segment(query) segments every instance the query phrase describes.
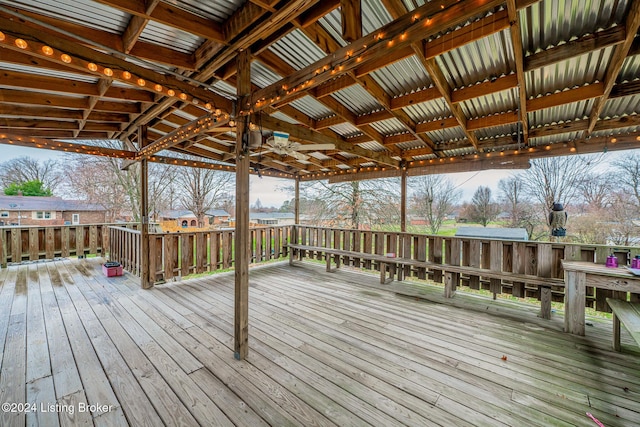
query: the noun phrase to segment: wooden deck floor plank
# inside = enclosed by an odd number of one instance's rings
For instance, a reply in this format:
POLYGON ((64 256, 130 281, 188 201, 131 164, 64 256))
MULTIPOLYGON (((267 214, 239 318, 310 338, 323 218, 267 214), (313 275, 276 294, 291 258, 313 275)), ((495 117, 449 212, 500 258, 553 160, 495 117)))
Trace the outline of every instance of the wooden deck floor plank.
MULTIPOLYGON (((105 278, 101 273, 100 258, 54 263, 14 266, 0 270, 0 334, 7 338, 0 341, 0 360, 11 359, 10 368, 0 364, 1 384, 11 380, 2 370, 21 373, 22 397, 70 405, 91 402, 102 385, 89 384, 78 356, 93 353, 101 370, 116 371, 108 376, 110 392, 127 390, 132 399, 156 400, 147 409, 163 419, 157 423, 176 424, 167 413, 177 399, 186 413, 190 392, 201 393, 235 425, 333 425, 490 425, 594 425, 584 412, 590 411, 608 427, 637 425, 640 414, 640 378, 636 353, 621 354, 610 351, 611 324, 597 321, 584 338, 561 334, 561 316, 548 321, 537 319, 535 307, 459 294, 450 300, 442 299, 442 288, 424 290, 409 281, 378 285, 377 276, 344 269, 327 275, 323 266, 307 263, 290 268, 284 262, 250 270, 250 355, 245 362, 232 359, 233 273, 173 282, 141 291, 137 277, 105 278), (44 327, 52 375, 38 378, 29 367, 29 340, 41 336, 44 327), (187 375, 179 360, 170 357, 154 337, 171 337, 173 347, 204 366, 187 375), (15 327, 28 332, 24 341, 16 340, 15 327), (185 392, 179 384, 184 378, 192 385, 185 392), (159 397, 164 389, 173 398, 159 397), (127 377, 121 386, 117 377, 127 377)), ((124 425, 133 421, 125 404, 102 415, 58 413, 60 425, 124 425)), ((38 419, 32 415, 18 419, 19 426, 38 419)), ((204 416, 182 424, 204 424, 204 416)))
MULTIPOLYGON (((163 421, 195 424, 195 420, 190 414, 173 393, 168 392, 169 386, 163 381, 156 381, 159 377, 156 371, 140 351, 113 317, 108 307, 113 304, 106 298, 95 294, 86 283, 96 281, 95 276, 87 278, 77 272, 70 263, 63 264, 77 285, 69 289, 69 294, 88 333, 98 356, 122 407, 123 413, 132 425, 162 425, 163 421), (147 383, 146 390, 152 390, 151 397, 159 400, 153 402, 142 385, 147 383), (118 338, 117 343, 114 338, 118 338), (123 355, 127 356, 127 361, 123 355)), ((113 420, 114 414, 99 414, 102 420, 113 420)))
POLYGON ((17 275, 17 269, 8 269, 0 269, 0 351, 0 370, 2 366, 3 355, 5 347, 5 341, 7 333, 13 300, 17 275))
MULTIPOLYGON (((173 359, 149 334, 125 309, 111 309, 112 314, 115 318, 144 353, 154 366, 161 374, 167 383, 179 397, 200 424, 213 423, 220 426, 231 425, 228 419, 200 388, 188 376, 184 371, 173 359)), ((134 406, 131 410, 127 410, 127 415, 130 415, 131 411, 136 411, 134 406)), ((115 305, 110 300, 107 306, 115 305)), ((144 393, 141 394, 146 397, 144 393)))
MULTIPOLYGON (((61 267, 63 261, 47 265, 52 278, 53 288, 71 347, 87 400, 89 405, 106 405, 119 408, 120 404, 112 388, 108 378, 97 355, 80 317, 68 292, 76 286, 68 273, 61 267), (56 282, 63 286, 55 286, 56 282)), ((95 412, 91 415, 100 415, 95 412)))
MULTIPOLYGON (((505 395, 500 398, 491 393, 480 393, 484 396, 490 396, 494 398, 495 405, 494 408, 504 407, 504 398, 508 398, 511 392, 510 390, 506 390, 505 395)), ((514 423, 518 423, 526 422, 522 418, 514 420, 510 413, 506 412, 502 414, 504 419, 508 422, 514 423)), ((540 425, 548 425, 547 423, 552 420, 556 423, 560 422, 552 416, 545 416, 541 416, 540 425)), ((469 395, 459 399, 464 402, 469 402, 469 395)), ((330 344, 329 349, 333 348, 335 353, 335 346, 339 345, 334 342, 330 344)), ((443 381, 443 390, 445 382, 451 379, 444 377, 440 379, 443 381)), ((364 351, 363 353, 365 358, 372 352, 370 351, 364 351)), ((359 355, 354 355, 348 360, 358 359, 359 355)), ((462 382, 461 389, 469 386, 462 382)), ((324 363, 331 364, 331 360, 324 360, 324 363)), ((312 331, 315 327, 317 330, 317 325, 309 327, 312 331)), ((408 362, 400 360, 399 363, 407 365, 405 364, 408 362)), ((385 366, 389 364, 388 359, 384 363, 385 366)), ((487 404, 487 402, 483 402, 485 406, 492 406, 487 404)), ((350 347, 349 351, 353 351, 353 347, 350 347)), ((309 318, 306 314, 302 317, 309 318)), ((493 413, 494 418, 499 418, 493 413)), ((526 421, 532 422, 530 418, 526 421)), ((375 356, 379 358, 379 355, 375 356)), ((517 407, 512 409, 518 409, 517 407)))
MULTIPOLYGON (((228 390, 220 381, 213 387, 214 379, 202 373, 204 367, 189 374, 194 380, 235 424, 258 426, 263 425, 264 421, 241 401, 238 396, 228 390), (199 380, 205 380, 207 385, 212 387, 204 387, 199 380), (190 375, 197 371, 199 375, 190 375)), ((173 322, 173 318, 162 317, 159 313, 159 306, 169 310, 170 315, 173 310, 166 305, 156 304, 160 301, 155 297, 151 305, 149 298, 150 292, 145 292, 142 296, 139 289, 133 292, 121 287, 109 287, 108 290, 115 300, 135 316, 136 310, 131 308, 131 304, 137 304, 138 308, 142 310, 159 326, 174 337, 183 332, 182 328, 173 322)), ((149 383, 147 392, 151 397, 152 402, 158 402, 159 411, 170 411, 169 416, 162 416, 166 423, 170 425, 183 424, 189 424, 179 417, 182 407, 178 408, 162 396, 154 396, 159 392, 163 394, 163 390, 171 391, 167 384, 163 386, 164 380, 158 375, 157 381, 148 381, 156 377, 157 371, 151 366, 135 366, 134 371, 139 371, 144 373, 140 381, 144 383, 149 383)), ((123 353, 135 355, 139 353, 144 357, 133 341, 129 339, 125 348, 120 347, 123 353)), ((116 331, 118 335, 126 334, 119 324, 117 326, 113 325, 109 330, 116 331)), ((140 357, 133 357, 132 361, 135 365, 139 365, 140 357)), ((189 322, 191 328, 193 324, 189 322)))
MULTIPOLYGON (((265 316, 261 316, 262 319, 264 319, 267 317, 265 316)), ((341 363, 345 363, 343 360, 341 363)), ((386 364, 387 362, 385 361, 384 363, 386 364)), ((352 357, 351 357, 352 359, 354 358, 352 357)), ((510 393, 510 391, 507 392, 510 393)), ((201 295, 200 293, 199 295, 201 295)), ((352 356, 351 354, 350 356, 352 356)))
POLYGON ((58 412, 54 409, 57 402, 55 394, 54 385, 52 376, 48 376, 32 380, 27 385, 27 397, 26 401, 36 405, 37 410, 30 412, 26 414, 26 425, 31 426, 56 427, 60 425, 59 422, 58 412))
POLYGON ((39 276, 37 266, 32 264, 28 266, 27 285, 28 298, 27 311, 27 373, 26 380, 29 382, 51 375, 50 361, 45 325, 42 301, 40 290, 39 276))
MULTIPOLYGON (((578 376, 577 381, 581 381, 585 386, 596 387, 601 387, 603 380, 610 385, 606 391, 626 397, 620 385, 620 378, 616 371, 612 370, 610 378, 604 371, 597 380, 579 374, 593 364, 593 357, 590 364, 584 363, 584 366, 576 366, 568 362, 575 353, 572 348, 564 343, 554 350, 560 360, 556 364, 550 363, 541 364, 537 363, 537 355, 529 350, 540 340, 533 337, 528 341, 521 334, 522 342, 519 349, 511 346, 511 350, 516 352, 515 356, 520 355, 523 359, 521 365, 525 370, 532 366, 534 375, 538 366, 541 375, 548 375, 549 368, 558 368, 553 371, 554 375, 570 380, 578 376), (566 349, 568 357, 562 359, 562 352, 557 350, 566 349)), ((398 318, 385 318, 385 322, 379 322, 378 326, 391 330, 391 336, 405 331, 410 332, 413 327, 417 331, 413 334, 425 338, 430 335, 434 337, 435 343, 449 340, 464 349, 469 348, 482 353, 487 353, 490 358, 499 358, 506 352, 503 341, 484 336, 479 342, 468 337, 461 338, 452 334, 442 334, 435 330, 423 331, 419 322, 412 319, 409 302, 405 316, 398 318), (494 348, 486 344, 498 341, 500 344, 494 348)), ((356 308, 346 313, 347 316, 363 320, 362 324, 368 325, 375 322, 370 313, 374 311, 379 314, 374 307, 368 307, 366 317, 357 312, 356 308)), ((431 324, 438 323, 438 330, 446 327, 448 322, 431 316, 428 320, 431 324)), ((318 302, 319 295, 315 295, 316 298, 298 298, 302 300, 318 302)), ((331 307, 343 306, 340 301, 330 301, 331 307)), ((629 376, 627 379, 631 381, 630 385, 636 382, 640 377, 629 376)), ((548 355, 550 347, 541 349, 541 355, 548 355)), ((495 323, 487 328, 493 331, 499 330, 495 323)), ((438 307, 439 311, 450 309, 449 307, 438 307)), ((519 359, 513 358, 512 362, 518 363, 519 359)), ((281 282, 273 286, 282 286, 281 282)), ((444 315, 445 320, 450 316, 444 315)), ((326 307, 330 303, 325 303, 326 307)))
POLYGON ((58 398, 57 403, 61 409, 58 413, 60 424, 61 427, 85 427, 94 426, 93 418, 91 412, 87 411, 78 411, 77 409, 83 404, 87 405, 87 398, 83 390, 80 390, 73 393, 58 398), (65 408, 74 408, 74 410, 69 410, 65 408))
MULTIPOLYGON (((270 397, 291 415, 304 425, 335 425, 323 415, 273 379, 258 369, 250 363, 246 363, 239 364, 236 368, 248 380, 262 389, 270 390, 270 397)), ((178 301, 182 299, 192 304, 198 304, 201 309, 194 309, 195 313, 188 317, 195 323, 199 322, 199 313, 212 309, 202 300, 192 301, 188 299, 194 296, 189 293, 181 292, 172 294, 173 298, 178 301)), ((219 331, 230 339, 231 337, 228 332, 222 332, 221 330, 213 331, 214 325, 205 319, 199 326, 206 332, 212 332, 219 336, 219 331)), ((217 347, 219 351, 227 346, 217 347)), ((216 336, 213 337, 219 342, 216 336)), ((229 318, 232 312, 229 312, 229 318)), ((225 357, 222 353, 221 357, 225 357)))
POLYGON ((44 262, 37 265, 40 278, 40 285, 42 304, 45 315, 45 322, 49 352, 49 363, 51 367, 55 390, 57 399, 83 390, 82 383, 62 317, 57 299, 54 293, 50 272, 44 262))
MULTIPOLYGON (((489 372, 489 377, 492 369, 495 370, 492 360, 488 362, 487 366, 480 366, 481 370, 477 370, 477 361, 474 357, 470 359, 466 359, 471 361, 471 367, 466 369, 469 372, 479 372, 484 373, 489 372)), ((595 386, 593 389, 582 394, 578 393, 574 394, 574 398, 577 401, 583 401, 586 406, 586 397, 587 393, 597 396, 601 393, 595 386)), ((387 337, 381 339, 382 343, 389 339, 394 340, 396 335, 402 332, 401 328, 399 327, 394 333, 387 337)), ((636 402, 625 399, 617 403, 622 405, 626 404, 636 405, 636 402)), ((546 382, 550 378, 555 379, 552 373, 548 375, 540 375, 546 382)), ((426 347, 430 349, 438 346, 438 342, 434 342, 426 347)), ((447 355, 447 357, 454 357, 460 349, 452 350, 453 355, 447 355)), ((543 384, 538 387, 540 392, 544 392, 546 389, 543 384)), ((561 395, 565 396, 570 393, 566 390, 560 390, 561 395)), ((536 383, 538 379, 534 377, 530 379, 536 383)), ((464 368, 464 365, 459 365, 458 368, 464 368)), ((624 393, 620 387, 619 389, 620 393, 624 393)), ((279 282, 279 286, 283 286, 282 282, 279 282)), ((509 378, 507 375, 506 379, 508 382, 509 378)), ((403 345, 404 344, 400 344, 402 349, 403 345)), ((464 347, 461 348, 464 352, 464 347)), ((419 352, 415 353, 419 355, 419 352)), ((496 381, 495 377, 493 381, 496 381)), ((347 325, 351 326, 352 324, 347 325)))
MULTIPOLYGON (((5 347, 0 375, 0 403, 10 403, 21 404, 26 403, 26 336, 27 288, 27 266, 19 266, 17 273, 12 304, 8 309, 10 313, 5 341, 5 347)), ((24 425, 26 420, 25 411, 16 407, 14 411, 0 411, 0 425, 10 427, 24 425)))

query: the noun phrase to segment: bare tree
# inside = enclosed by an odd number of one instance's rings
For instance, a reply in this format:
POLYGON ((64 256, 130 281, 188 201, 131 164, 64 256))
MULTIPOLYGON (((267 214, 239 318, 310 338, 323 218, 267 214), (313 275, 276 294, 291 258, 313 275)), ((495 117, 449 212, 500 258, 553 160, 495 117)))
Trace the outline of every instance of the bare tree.
POLYGON ((498 187, 500 191, 500 199, 504 205, 506 210, 509 214, 511 227, 521 227, 521 220, 524 214, 522 205, 524 201, 524 185, 521 179, 515 176, 511 176, 510 178, 501 179, 498 183, 498 187))
POLYGON ((223 204, 224 200, 231 198, 232 190, 235 180, 234 174, 210 169, 190 168, 184 168, 181 172, 177 184, 177 189, 180 191, 179 196, 179 200, 183 208, 190 210, 197 217, 198 225, 203 227, 206 212, 215 206, 223 204))
POLYGON ((640 154, 633 154, 631 155, 622 157, 621 159, 614 162, 613 165, 624 179, 620 180, 620 184, 624 187, 626 192, 632 194, 635 199, 634 204, 638 207, 640 207, 640 154))
POLYGON ((3 188, 7 187, 11 184, 19 184, 31 181, 39 181, 43 183, 43 187, 50 190, 55 194, 64 177, 61 171, 61 166, 59 162, 55 160, 40 161, 24 155, 23 157, 15 158, 0 164, 0 182, 3 188))
POLYGON ((579 185, 582 179, 594 166, 598 160, 591 157, 575 156, 566 156, 564 157, 554 157, 535 159, 531 161, 531 168, 521 174, 527 194, 542 204, 547 210, 551 208, 554 202, 562 203, 565 207, 575 199, 579 192, 579 185))
POLYGON ((586 205, 592 210, 601 210, 611 205, 612 201, 612 196, 614 189, 611 183, 610 177, 606 174, 600 174, 591 172, 588 173, 579 181, 578 186, 580 193, 586 205))
POLYGON ((474 195, 473 194, 470 214, 473 221, 482 224, 485 228, 488 223, 496 217, 498 213, 498 207, 492 200, 490 187, 479 186, 474 195))
POLYGON ((376 180, 358 181, 330 184, 324 181, 319 181, 301 185, 301 213, 308 216, 319 223, 342 226, 357 229, 363 225, 374 226, 378 224, 399 224, 399 179, 378 179, 376 180))
POLYGON ((414 192, 412 199, 412 207, 416 213, 426 218, 430 233, 435 234, 438 232, 447 214, 451 211, 455 204, 461 197, 461 191, 457 190, 451 180, 440 175, 426 175, 409 179, 409 185, 413 188, 414 192))

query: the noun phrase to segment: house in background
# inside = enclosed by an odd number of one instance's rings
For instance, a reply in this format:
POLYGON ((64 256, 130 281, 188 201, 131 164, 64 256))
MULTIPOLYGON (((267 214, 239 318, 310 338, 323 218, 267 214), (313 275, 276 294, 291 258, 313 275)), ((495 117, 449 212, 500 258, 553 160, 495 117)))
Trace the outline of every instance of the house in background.
POLYGON ((0 195, 0 226, 36 226, 59 225, 94 224, 105 223, 107 212, 105 208, 99 205, 76 200, 67 200, 57 197, 19 196, 10 196, 0 195))
POLYGON ((268 213, 260 212, 250 212, 249 217, 249 222, 258 225, 291 225, 295 224, 295 217, 294 213, 286 212, 272 212, 268 213))
MULTIPOLYGON (((198 228, 198 221, 196 216, 191 210, 167 210, 159 213, 159 224, 163 231, 180 231, 189 228, 198 228)), ((231 215, 223 210, 213 209, 206 212, 204 222, 203 228, 208 228, 212 226, 227 226, 231 215)))

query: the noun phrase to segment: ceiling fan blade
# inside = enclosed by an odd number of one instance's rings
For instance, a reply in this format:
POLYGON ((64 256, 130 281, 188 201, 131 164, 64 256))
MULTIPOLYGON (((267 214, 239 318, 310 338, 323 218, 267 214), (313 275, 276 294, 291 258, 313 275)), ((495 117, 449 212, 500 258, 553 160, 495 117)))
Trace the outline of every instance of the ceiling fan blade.
POLYGON ((295 151, 292 151, 287 154, 297 159, 298 160, 305 160, 309 159, 309 156, 306 155, 295 151))
POLYGON ((250 156, 257 156, 263 154, 269 153, 274 151, 271 149, 262 149, 264 150, 256 151, 252 151, 250 154, 250 156))
POLYGON ((316 151, 331 150, 335 149, 335 145, 333 144, 300 144, 296 149, 296 150, 301 151, 316 151))

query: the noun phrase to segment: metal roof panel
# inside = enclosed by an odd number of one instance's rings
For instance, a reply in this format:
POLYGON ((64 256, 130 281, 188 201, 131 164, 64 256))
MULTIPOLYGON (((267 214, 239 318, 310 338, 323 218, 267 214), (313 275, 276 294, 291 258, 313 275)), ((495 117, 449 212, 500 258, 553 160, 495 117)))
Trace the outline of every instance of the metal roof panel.
POLYGON ((600 119, 623 116, 623 115, 640 114, 640 93, 635 95, 622 97, 607 100, 607 101, 600 115, 600 119))
POLYGON ((202 43, 204 39, 191 33, 154 21, 149 21, 140 36, 140 40, 159 45, 168 47, 172 49, 183 53, 192 54, 202 43))
POLYGON ((591 99, 589 100, 576 102, 540 110, 528 113, 529 127, 535 127, 564 122, 584 119, 588 117, 592 109, 594 101, 591 99))
POLYGON ((426 102, 403 108, 403 111, 409 115, 412 120, 418 123, 451 117, 452 114, 444 98, 440 98, 426 102))
POLYGON ((288 64, 297 70, 301 69, 327 56, 320 48, 301 31, 296 29, 280 39, 269 47, 269 50, 277 55, 288 64))
POLYGON ((382 107, 375 98, 371 95, 360 85, 353 85, 330 95, 340 102, 353 113, 357 115, 364 114, 381 109, 382 107))
POLYGON ((423 89, 432 86, 432 81, 424 67, 419 61, 415 55, 402 60, 375 71, 371 75, 385 90, 389 95, 393 97, 410 93, 413 91, 423 89))

